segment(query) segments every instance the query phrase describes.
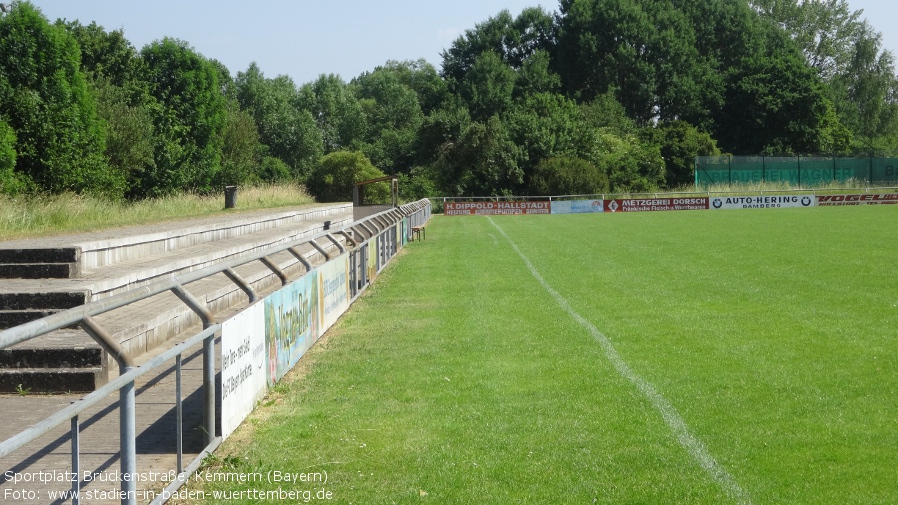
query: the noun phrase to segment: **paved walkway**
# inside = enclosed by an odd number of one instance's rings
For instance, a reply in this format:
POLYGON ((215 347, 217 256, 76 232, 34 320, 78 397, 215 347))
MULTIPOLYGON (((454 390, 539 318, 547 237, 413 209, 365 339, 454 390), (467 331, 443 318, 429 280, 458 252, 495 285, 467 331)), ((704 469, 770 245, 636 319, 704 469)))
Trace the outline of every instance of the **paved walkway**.
MULTIPOLYGON (((137 473, 139 478, 137 503, 149 503, 170 481, 176 468, 175 411, 175 365, 173 361, 141 377, 136 384, 137 473)), ((0 460, 0 504, 19 505, 72 503, 59 495, 72 489, 71 475, 72 469, 70 424, 66 422, 37 440, 0 460)), ((122 500, 114 493, 121 488, 117 478, 120 470, 118 393, 80 415, 80 458, 81 504, 118 504, 122 500)), ((200 453, 203 447, 202 410, 202 350, 199 344, 183 356, 182 373, 184 468, 200 453)), ((0 394, 0 440, 4 440, 37 423, 81 398, 83 394, 69 395, 0 394)), ((200 327, 192 327, 155 350, 136 358, 138 364, 145 362, 155 354, 173 346, 199 331, 200 327)), ((220 367, 220 351, 216 348, 216 364, 220 367)), ((151 225, 149 229, 157 230, 166 225, 151 225)), ((226 215, 218 219, 232 219, 234 215, 226 215)), ((230 307, 227 311, 231 313, 241 307, 230 307)), ((212 223, 211 218, 203 218, 203 223, 212 223)), ((219 321, 226 317, 223 313, 216 316, 219 321)))

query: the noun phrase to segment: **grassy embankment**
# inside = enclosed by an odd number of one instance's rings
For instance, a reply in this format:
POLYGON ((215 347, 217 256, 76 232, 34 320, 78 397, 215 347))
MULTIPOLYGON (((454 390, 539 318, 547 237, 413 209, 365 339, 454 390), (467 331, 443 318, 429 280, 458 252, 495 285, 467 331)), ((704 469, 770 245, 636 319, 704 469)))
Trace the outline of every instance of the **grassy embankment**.
POLYGON ((315 200, 300 187, 287 185, 238 188, 237 209, 224 209, 224 195, 199 196, 188 194, 131 202, 116 202, 90 197, 67 194, 62 195, 13 198, 0 195, 0 240, 7 240, 79 232, 205 216, 220 213, 311 204, 315 200))

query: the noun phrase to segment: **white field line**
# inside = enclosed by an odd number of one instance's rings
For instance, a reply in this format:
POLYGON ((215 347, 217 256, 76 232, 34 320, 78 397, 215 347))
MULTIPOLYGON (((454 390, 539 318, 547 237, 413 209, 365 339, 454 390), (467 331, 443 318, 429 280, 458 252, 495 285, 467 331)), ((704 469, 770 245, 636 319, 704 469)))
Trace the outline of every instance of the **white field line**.
POLYGON ((562 295, 553 289, 513 241, 488 215, 487 217, 490 222, 508 242, 512 248, 523 261, 534 277, 555 300, 563 310, 587 330, 601 346, 606 356, 620 375, 631 382, 645 396, 659 412, 677 439, 681 446, 685 448, 702 469, 710 475, 733 500, 742 505, 751 505, 752 501, 748 494, 722 466, 717 463, 703 442, 691 433, 688 427, 673 405, 649 382, 640 376, 625 362, 608 337, 603 334, 590 322, 577 313, 562 295))

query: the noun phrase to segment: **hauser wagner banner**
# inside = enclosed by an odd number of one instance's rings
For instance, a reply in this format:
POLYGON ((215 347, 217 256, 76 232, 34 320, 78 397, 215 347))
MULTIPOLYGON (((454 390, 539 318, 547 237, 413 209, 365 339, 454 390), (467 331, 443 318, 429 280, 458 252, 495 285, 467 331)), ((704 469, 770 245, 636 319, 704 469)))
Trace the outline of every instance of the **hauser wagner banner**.
POLYGON ((700 198, 664 198, 642 199, 621 199, 605 200, 605 212, 627 212, 660 211, 695 210, 708 210, 709 200, 706 196, 700 198))
POLYGON ((830 195, 820 195, 816 196, 816 206, 845 206, 868 205, 898 205, 898 194, 894 193, 886 194, 852 194, 830 195))
POLYGON ((446 202, 444 208, 444 215, 512 215, 535 214, 551 214, 551 202, 547 201, 528 201, 524 202, 518 201, 502 201, 498 202, 490 201, 484 202, 446 202))
POLYGON ((264 395, 266 390, 267 352, 265 345, 264 303, 255 303, 235 316, 222 322, 221 337, 221 419, 222 438, 227 438, 239 425, 252 410, 256 402, 264 395))
POLYGON ((711 209, 746 209, 769 208, 805 208, 814 206, 814 198, 809 195, 778 195, 776 196, 738 196, 716 197, 711 199, 711 209))

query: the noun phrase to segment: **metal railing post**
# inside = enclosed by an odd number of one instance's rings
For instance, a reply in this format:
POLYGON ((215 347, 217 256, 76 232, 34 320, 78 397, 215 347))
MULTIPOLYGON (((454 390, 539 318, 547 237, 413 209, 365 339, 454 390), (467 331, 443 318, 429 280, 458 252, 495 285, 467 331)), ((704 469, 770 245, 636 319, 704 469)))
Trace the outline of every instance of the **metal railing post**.
POLYGON ((70 421, 71 437, 71 448, 72 476, 72 505, 79 505, 80 501, 80 437, 79 416, 75 414, 70 421))
POLYGON ((214 333, 203 340, 203 393, 204 407, 203 414, 204 436, 204 445, 209 445, 215 437, 216 415, 215 374, 215 366, 214 343, 215 337, 214 333))
MULTIPOLYGON (((133 380, 120 389, 120 406, 121 468, 123 481, 121 485, 122 490, 121 505, 136 505, 136 483, 137 479, 136 448, 136 429, 135 425, 136 415, 135 384, 133 380)), ((124 374, 133 369, 133 367, 123 367, 120 372, 124 374)))
POLYGON ((182 355, 178 354, 176 358, 176 445, 177 473, 180 475, 183 471, 183 413, 182 390, 182 355))

